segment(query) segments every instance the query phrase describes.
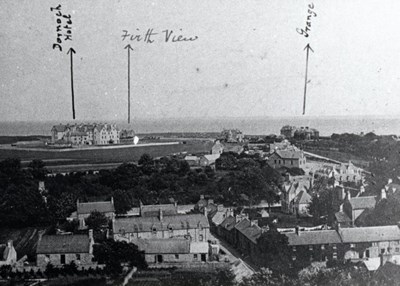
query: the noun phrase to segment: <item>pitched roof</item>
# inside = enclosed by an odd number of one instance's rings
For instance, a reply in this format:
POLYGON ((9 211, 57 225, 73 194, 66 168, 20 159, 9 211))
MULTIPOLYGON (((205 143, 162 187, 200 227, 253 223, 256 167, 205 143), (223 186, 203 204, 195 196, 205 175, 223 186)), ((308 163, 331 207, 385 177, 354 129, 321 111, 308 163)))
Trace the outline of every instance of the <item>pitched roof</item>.
POLYGON ((89 214, 94 211, 97 211, 101 213, 115 212, 115 210, 114 205, 112 201, 104 201, 102 202, 93 202, 77 203, 77 213, 80 214, 89 214))
POLYGON ((251 223, 248 219, 244 219, 242 220, 238 223, 236 224, 234 228, 238 230, 239 231, 243 231, 243 230, 251 225, 251 223))
POLYGON ((275 152, 273 152, 282 158, 285 159, 299 159, 304 157, 302 151, 295 150, 291 150, 287 149, 289 150, 275 150, 275 152))
POLYGON ((229 231, 233 229, 235 227, 236 223, 236 218, 232 216, 227 217, 220 225, 223 228, 229 231))
POLYGON ((205 228, 209 228, 209 223, 207 218, 202 214, 180 214, 178 215, 164 216, 161 222, 158 216, 144 217, 133 217, 119 218, 115 219, 113 225, 113 230, 115 234, 121 231, 130 232, 150 232, 154 227, 158 231, 165 230, 169 230, 170 227, 175 230, 179 229, 196 228, 200 225, 205 228))
POLYGON ((288 237, 289 245, 293 246, 300 245, 318 245, 327 244, 342 243, 339 234, 334 230, 316 230, 314 231, 300 231, 299 234, 293 232, 289 233, 283 232, 288 237))
POLYGON ((177 254, 190 253, 190 241, 186 239, 139 239, 134 242, 138 246, 139 250, 143 251, 147 254, 177 254))
POLYGON ((198 161, 200 158, 196 156, 188 155, 184 158, 186 161, 198 161))
POLYGON ((37 251, 36 249, 37 254, 47 254, 68 253, 89 253, 90 247, 90 240, 88 235, 44 235, 39 241, 37 247, 37 251))
POLYGON ((349 203, 350 203, 353 209, 359 209, 374 208, 376 204, 376 196, 363 196, 359 197, 356 197, 349 199, 349 203))
POLYGON ((342 228, 339 232, 343 242, 346 243, 369 242, 385 241, 396 240, 400 240, 400 228, 396 225, 392 225, 388 226, 376 226, 370 227, 348 228, 342 228))
POLYGON ((53 130, 55 130, 57 132, 63 132, 67 130, 68 128, 68 126, 60 124, 61 125, 54 125, 52 129, 53 130))
POLYGON ((243 229, 237 230, 241 233, 247 238, 251 241, 256 244, 257 243, 256 240, 260 237, 262 233, 262 229, 257 225, 253 225, 243 229))
POLYGON ((175 215, 178 213, 177 208, 174 204, 161 204, 159 205, 142 205, 141 208, 141 216, 144 217, 154 216, 158 216, 160 212, 161 209, 162 211, 164 216, 175 215))
POLYGON ((209 249, 209 244, 206 242, 193 242, 191 243, 190 244, 190 253, 208 253, 209 249))
POLYGON ((348 217, 346 213, 342 212, 336 212, 335 215, 335 217, 338 223, 351 223, 351 219, 348 217))
POLYGON ((306 191, 302 190, 296 197, 295 199, 295 203, 298 204, 308 204, 310 203, 312 198, 306 191))
POLYGON ((210 164, 215 163, 216 159, 217 159, 221 156, 220 155, 218 152, 217 154, 213 154, 203 155, 202 157, 206 159, 210 164))

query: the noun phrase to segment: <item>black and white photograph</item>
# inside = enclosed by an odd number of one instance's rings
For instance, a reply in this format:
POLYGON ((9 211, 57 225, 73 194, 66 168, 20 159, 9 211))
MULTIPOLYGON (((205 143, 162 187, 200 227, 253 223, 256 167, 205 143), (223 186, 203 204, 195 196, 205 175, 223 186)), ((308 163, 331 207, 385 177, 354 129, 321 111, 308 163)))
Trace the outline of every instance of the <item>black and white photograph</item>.
POLYGON ((0 0, 0 286, 373 286, 400 286, 400 2, 396 0, 236 0, 0 0))

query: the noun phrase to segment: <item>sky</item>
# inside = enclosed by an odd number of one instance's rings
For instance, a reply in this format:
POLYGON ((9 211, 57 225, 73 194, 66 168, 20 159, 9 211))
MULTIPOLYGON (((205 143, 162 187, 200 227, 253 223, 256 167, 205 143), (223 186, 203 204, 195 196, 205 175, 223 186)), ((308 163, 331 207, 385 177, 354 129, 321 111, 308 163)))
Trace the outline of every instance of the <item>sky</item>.
POLYGON ((128 57, 126 45, 131 44, 130 62, 131 118, 241 117, 290 116, 302 116, 306 52, 303 48, 309 43, 313 50, 309 56, 306 115, 316 116, 383 115, 400 116, 400 1, 356 0, 349 1, 249 0, 232 1, 228 0, 166 0, 148 1, 136 0, 94 1, 0 0, 0 121, 71 120, 71 77, 69 47, 77 51, 73 56, 73 69, 76 119, 80 121, 101 119, 120 120, 127 118, 128 78, 128 57), (60 4, 63 15, 71 15, 72 41, 62 41, 63 52, 52 48, 57 38, 57 15, 49 9, 60 4), (154 30, 153 43, 140 42, 122 38, 123 30, 144 36, 148 28, 154 30), (196 41, 178 42, 165 42, 165 29, 189 37, 197 37, 196 41), (309 37, 302 36, 295 30, 306 26, 309 4, 317 15, 312 17, 309 37))

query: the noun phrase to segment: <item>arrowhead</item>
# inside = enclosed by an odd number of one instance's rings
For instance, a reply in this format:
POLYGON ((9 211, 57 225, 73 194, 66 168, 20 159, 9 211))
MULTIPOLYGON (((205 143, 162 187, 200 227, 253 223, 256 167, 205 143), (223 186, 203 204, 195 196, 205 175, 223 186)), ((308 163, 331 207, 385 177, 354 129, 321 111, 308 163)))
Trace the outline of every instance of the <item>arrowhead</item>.
POLYGON ((72 47, 68 50, 67 54, 72 53, 76 53, 76 52, 72 47))
POLYGON ((126 45, 124 49, 128 49, 133 50, 133 49, 129 43, 127 46, 126 45))
POLYGON ((310 51, 314 52, 312 48, 311 49, 309 42, 304 49, 304 50, 308 49, 306 50, 312 50, 310 51))

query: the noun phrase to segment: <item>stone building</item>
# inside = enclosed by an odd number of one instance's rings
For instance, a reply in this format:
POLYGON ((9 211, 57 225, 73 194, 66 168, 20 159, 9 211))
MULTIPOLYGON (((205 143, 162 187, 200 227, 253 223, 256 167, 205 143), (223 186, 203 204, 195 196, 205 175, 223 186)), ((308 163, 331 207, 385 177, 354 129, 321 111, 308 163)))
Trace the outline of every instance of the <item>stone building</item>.
POLYGON ((37 266, 45 268, 50 263, 54 266, 59 267, 73 262, 78 266, 90 266, 95 264, 92 262, 93 254, 93 245, 94 243, 92 230, 89 230, 89 235, 43 235, 39 240, 36 250, 37 256, 36 260, 37 266))

